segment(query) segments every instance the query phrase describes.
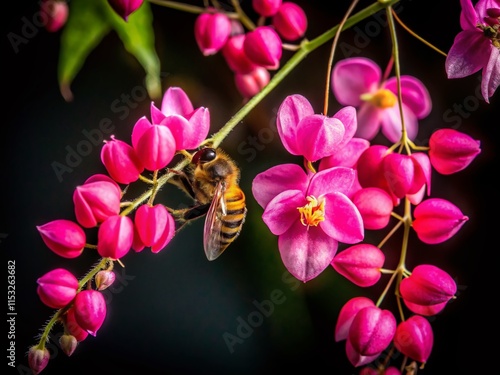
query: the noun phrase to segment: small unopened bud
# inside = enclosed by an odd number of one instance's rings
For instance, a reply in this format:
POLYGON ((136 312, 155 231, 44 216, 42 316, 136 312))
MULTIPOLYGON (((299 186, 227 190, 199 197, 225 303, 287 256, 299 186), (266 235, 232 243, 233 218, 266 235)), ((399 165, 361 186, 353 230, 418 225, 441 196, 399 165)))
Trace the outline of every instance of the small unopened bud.
POLYGON ((50 358, 50 352, 45 348, 41 349, 37 346, 33 346, 29 349, 28 356, 28 362, 31 369, 34 375, 39 374, 47 365, 50 358))
POLYGON ((69 334, 65 334, 61 336, 59 340, 59 344, 64 353, 68 356, 71 356, 76 348, 78 344, 78 342, 75 336, 69 334))
POLYGON ((97 290, 101 291, 104 290, 110 286, 115 281, 115 277, 116 277, 114 272, 110 270, 101 270, 96 274, 95 279, 97 290))

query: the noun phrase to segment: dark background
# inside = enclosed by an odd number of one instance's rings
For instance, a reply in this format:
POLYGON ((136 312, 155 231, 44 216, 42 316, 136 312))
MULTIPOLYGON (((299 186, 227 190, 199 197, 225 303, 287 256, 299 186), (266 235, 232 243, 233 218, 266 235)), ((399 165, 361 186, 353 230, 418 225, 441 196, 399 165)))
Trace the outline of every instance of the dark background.
MULTIPOLYGON (((202 249, 202 219, 180 232, 164 251, 154 255, 148 250, 127 255, 114 292, 107 292, 108 314, 96 337, 89 336, 68 359, 55 344, 52 358, 44 373, 64 371, 75 374, 94 373, 227 374, 254 374, 280 370, 316 370, 324 367, 328 373, 357 374, 344 355, 344 342, 334 343, 333 332, 339 309, 350 297, 363 294, 376 300, 387 279, 368 289, 354 287, 330 268, 305 285, 290 277, 279 258, 277 240, 260 220, 262 210, 251 196, 251 182, 256 174, 277 163, 298 161, 287 156, 273 128, 276 110, 285 97, 296 92, 306 96, 319 113, 323 107, 326 67, 330 47, 326 45, 309 55, 290 76, 265 98, 222 144, 242 168, 241 186, 247 194, 249 215, 240 238, 215 262, 207 262, 202 249), (256 305, 272 298, 273 293, 282 293, 279 302, 230 352, 223 336, 236 335, 240 323, 258 315, 256 305), (257 137, 258 148, 249 146, 249 137, 257 137)), ((72 192, 91 174, 105 172, 99 158, 100 146, 95 146, 60 182, 53 169, 53 162, 65 163, 69 148, 74 149, 104 119, 111 119, 116 137, 129 142, 131 129, 138 117, 149 114, 150 99, 144 96, 142 67, 127 53, 114 33, 109 34, 89 57, 72 85, 75 101, 67 104, 58 92, 57 65, 60 33, 51 34, 40 28, 16 54, 7 37, 9 32, 21 35, 24 22, 39 11, 36 2, 8 11, 3 48, 4 73, 2 149, 2 214, 0 248, 5 255, 4 268, 10 259, 16 262, 16 368, 12 373, 27 374, 26 353, 53 312, 42 304, 36 295, 36 279, 53 268, 65 267, 81 277, 96 260, 90 250, 72 261, 58 257, 44 246, 35 226, 60 218, 73 219, 72 192), (117 103, 123 106, 122 95, 135 95, 127 116, 115 110, 117 103)), ((402 73, 417 76, 428 86, 433 102, 432 114, 421 122, 417 143, 423 146, 436 128, 453 127, 481 141, 482 151, 469 168, 452 176, 433 175, 432 196, 444 198, 456 204, 470 218, 454 238, 440 245, 423 245, 412 234, 407 262, 409 270, 421 263, 431 263, 447 270, 458 283, 458 298, 431 320, 436 342, 423 374, 470 373, 485 365, 495 368, 493 350, 497 346, 497 318, 493 308, 497 243, 497 187, 493 184, 498 167, 499 92, 486 104, 478 94, 480 74, 458 80, 446 80, 443 58, 398 27, 402 73)), ((212 132, 217 131, 243 104, 233 84, 233 77, 220 55, 203 57, 196 46, 192 31, 194 15, 154 6, 156 40, 165 87, 181 85, 196 105, 210 108, 212 132)), ((415 31, 446 53, 459 29, 460 1, 401 1, 400 17, 415 31)), ((384 67, 390 55, 389 30, 373 18, 342 34, 340 43, 356 56, 367 56, 384 67)), ((309 16, 308 39, 313 38, 340 21, 350 2, 326 2, 300 1, 309 16)), ((175 190, 166 187, 159 198, 166 204, 177 205, 189 202, 175 190)), ((383 248, 389 263, 394 262, 401 246, 398 234, 383 248)), ((366 240, 376 244, 386 234, 367 232, 366 240)), ((331 95, 330 114, 340 108, 331 95)), ((393 308, 391 294, 381 307, 393 308)), ((345 50, 337 50, 335 60, 346 57, 345 50)), ((371 2, 361 1, 358 10, 371 2)), ((241 4, 249 10, 250 0, 241 4)), ((284 52, 284 61, 292 55, 284 52)), ((57 339, 59 325, 53 332, 57 339)), ((401 358, 394 358, 397 367, 401 358)))

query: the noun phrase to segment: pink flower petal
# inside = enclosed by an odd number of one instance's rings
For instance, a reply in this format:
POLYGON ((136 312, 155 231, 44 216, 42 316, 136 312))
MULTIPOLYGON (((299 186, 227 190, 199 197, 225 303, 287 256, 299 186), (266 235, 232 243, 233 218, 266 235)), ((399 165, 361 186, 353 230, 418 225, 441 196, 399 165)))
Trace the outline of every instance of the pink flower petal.
MULTIPOLYGON (((480 20, 479 21, 478 16, 474 7, 471 0, 460 0, 461 9, 462 9, 460 16, 460 25, 463 30, 471 29, 475 29, 480 20)), ((483 1, 479 1, 479 3, 486 3, 483 1)))
POLYGON ((149 120, 144 116, 143 116, 136 122, 132 130, 132 132, 131 139, 133 148, 135 149, 137 148, 137 144, 139 139, 146 130, 153 126, 149 120))
POLYGON ((179 115, 172 115, 165 117, 161 124, 167 127, 171 132, 175 140, 176 148, 178 150, 187 149, 184 146, 190 142, 190 138, 193 131, 191 125, 187 119, 179 115))
MULTIPOLYGON (((429 92, 423 83, 417 78, 410 76, 401 76, 401 86, 402 102, 420 119, 424 118, 429 115, 432 108, 432 103, 429 92)), ((387 80, 384 87, 392 91, 397 97, 397 81, 396 77, 392 77, 387 80)))
POLYGON ((381 122, 381 118, 384 111, 379 108, 374 106, 367 102, 363 102, 359 108, 357 114, 357 120, 358 124, 355 136, 361 138, 368 140, 373 139, 377 134, 380 128, 381 122))
POLYGON ((338 102, 343 105, 359 106, 362 102, 360 96, 365 93, 373 92, 379 84, 381 79, 381 71, 378 65, 370 59, 359 57, 342 59, 333 67, 331 83, 332 90, 338 102))
POLYGON ((210 129, 210 113, 208 109, 204 107, 199 107, 192 113, 186 117, 189 122, 189 126, 183 129, 184 138, 182 142, 176 145, 178 149, 194 149, 198 147, 201 143, 207 136, 210 129))
POLYGON ((324 157, 332 155, 336 150, 343 139, 345 131, 344 126, 340 120, 320 115, 311 115, 302 119, 299 123, 296 130, 297 141, 297 148, 299 155, 303 155, 309 161, 316 161, 324 157))
POLYGON ((298 190, 288 190, 279 194, 273 199, 269 203, 266 207, 262 217, 263 220, 274 235, 280 235, 287 231, 292 226, 294 222, 299 220, 300 215, 297 208, 305 205, 306 203, 303 192, 298 190))
MULTIPOLYGON (((381 124, 382 132, 386 138, 392 142, 397 142, 401 139, 402 129, 401 117, 398 104, 393 107, 383 110, 381 117, 381 124)), ((408 138, 414 140, 418 131, 418 121, 412 110, 403 103, 403 114, 408 138)))
POLYGON ((473 74, 479 71, 488 61, 492 46, 490 41, 485 38, 483 34, 474 29, 460 32, 455 38, 454 42, 447 55, 445 66, 446 72, 449 79, 462 78, 473 74))
POLYGON ((330 156, 322 159, 320 162, 319 170, 327 169, 332 167, 339 166, 354 168, 360 155, 369 147, 370 143, 368 140, 361 138, 352 138, 348 143, 337 152, 330 156))
POLYGON ((282 192, 288 190, 300 190, 305 194, 309 181, 308 177, 302 168, 295 164, 283 164, 272 167, 256 176, 253 181, 252 186, 252 192, 255 199, 262 208, 266 208, 267 204, 276 196, 282 192))
POLYGON ((357 129, 357 118, 356 109, 351 106, 346 106, 341 109, 336 113, 332 117, 341 121, 344 126, 344 133, 343 140, 338 144, 338 148, 344 147, 352 138, 355 134, 357 129))
POLYGON ((191 113, 194 109, 192 104, 189 98, 185 92, 179 87, 169 87, 165 93, 162 100, 161 111, 165 116, 175 115, 186 116, 191 113))
POLYGON ((336 192, 346 194, 350 191, 352 185, 356 177, 356 172, 352 168, 344 167, 335 167, 325 170, 323 170, 314 174, 311 179, 310 184, 306 195, 312 195, 317 197, 329 192, 336 192))
POLYGON ((277 127, 278 133, 285 148, 288 152, 294 155, 300 155, 298 144, 298 140, 296 135, 298 123, 305 117, 314 114, 314 110, 308 100, 304 97, 300 95, 292 95, 285 98, 278 110, 277 117, 277 127))
POLYGON ((485 68, 483 68, 481 88, 481 92, 486 102, 489 103, 489 97, 493 96, 494 93, 500 84, 500 49, 496 48, 491 48, 491 52, 489 60, 485 68))
POLYGON ((324 197, 326 201, 325 208, 325 220, 319 223, 319 225, 324 232, 331 237, 340 242, 351 244, 362 241, 364 237, 364 229, 361 215, 356 207, 348 197, 340 193, 335 192, 326 194, 324 197))

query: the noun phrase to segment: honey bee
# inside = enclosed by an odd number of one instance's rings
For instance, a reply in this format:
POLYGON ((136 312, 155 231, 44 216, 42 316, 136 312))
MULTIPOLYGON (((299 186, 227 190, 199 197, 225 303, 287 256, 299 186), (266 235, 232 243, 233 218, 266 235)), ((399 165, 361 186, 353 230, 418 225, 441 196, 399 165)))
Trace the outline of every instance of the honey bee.
POLYGON ((185 169, 185 174, 180 176, 176 184, 195 200, 195 205, 189 209, 183 210, 182 219, 188 221, 198 218, 206 214, 204 226, 203 241, 204 250, 208 260, 212 261, 219 257, 224 251, 239 235, 245 219, 247 211, 245 203, 245 196, 239 185, 240 171, 233 160, 223 150, 205 147, 192 154, 191 164, 185 169))

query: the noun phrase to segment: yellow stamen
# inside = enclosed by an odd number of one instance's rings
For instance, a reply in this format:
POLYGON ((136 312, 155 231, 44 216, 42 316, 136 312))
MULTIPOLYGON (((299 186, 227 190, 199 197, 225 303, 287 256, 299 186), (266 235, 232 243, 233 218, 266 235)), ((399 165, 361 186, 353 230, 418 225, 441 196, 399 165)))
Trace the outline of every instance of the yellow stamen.
POLYGON ((382 109, 387 108, 393 107, 397 102, 397 98, 395 94, 391 91, 387 89, 379 89, 378 91, 372 94, 370 93, 366 93, 361 95, 361 99, 368 102, 377 107, 382 109))
POLYGON ((296 208, 299 210, 301 223, 306 227, 313 226, 317 226, 320 222, 325 220, 325 200, 322 195, 317 199, 313 196, 305 197, 309 203, 302 207, 296 208))

